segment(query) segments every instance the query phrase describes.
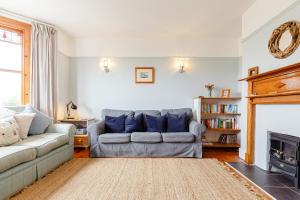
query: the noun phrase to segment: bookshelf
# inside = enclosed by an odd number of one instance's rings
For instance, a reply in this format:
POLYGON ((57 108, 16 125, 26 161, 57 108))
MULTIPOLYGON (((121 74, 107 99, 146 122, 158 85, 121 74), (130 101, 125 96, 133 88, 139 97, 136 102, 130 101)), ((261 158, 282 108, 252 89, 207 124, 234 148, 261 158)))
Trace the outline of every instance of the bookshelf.
POLYGON ((221 97, 207 97, 199 96, 194 99, 194 108, 196 111, 197 121, 201 123, 206 125, 207 129, 202 139, 203 143, 203 147, 210 148, 238 148, 240 147, 238 134, 240 133, 239 124, 239 117, 242 115, 239 112, 239 105, 241 98, 239 97, 227 97, 229 98, 221 97))

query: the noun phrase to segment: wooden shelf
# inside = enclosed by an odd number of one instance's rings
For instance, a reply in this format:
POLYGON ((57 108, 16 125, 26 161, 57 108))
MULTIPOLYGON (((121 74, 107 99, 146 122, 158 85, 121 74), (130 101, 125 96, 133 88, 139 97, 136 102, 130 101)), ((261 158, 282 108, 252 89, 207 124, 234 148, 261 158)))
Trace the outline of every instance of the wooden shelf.
POLYGON ((217 128, 207 128, 207 131, 224 132, 237 133, 241 132, 240 131, 240 129, 231 129, 217 128))
POLYGON ((241 100, 241 97, 208 97, 207 97, 200 96, 196 98, 199 98, 207 100, 232 100, 230 101, 235 100, 241 100))
POLYGON ((241 113, 201 113, 201 115, 206 116, 223 116, 221 115, 225 116, 223 115, 228 115, 232 116, 241 115, 241 113))
POLYGON ((207 143, 203 143, 203 147, 212 148, 239 148, 240 146, 240 145, 236 143, 232 144, 224 144, 216 142, 205 142, 207 143))

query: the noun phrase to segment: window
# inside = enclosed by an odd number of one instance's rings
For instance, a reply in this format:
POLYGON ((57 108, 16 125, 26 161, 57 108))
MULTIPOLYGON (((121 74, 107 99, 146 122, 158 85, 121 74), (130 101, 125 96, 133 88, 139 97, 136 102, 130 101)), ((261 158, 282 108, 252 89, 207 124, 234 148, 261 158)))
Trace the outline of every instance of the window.
POLYGON ((29 82, 30 62, 30 39, 31 25, 3 17, 0 17, 0 106, 13 106, 18 105, 25 104, 29 103, 29 82))

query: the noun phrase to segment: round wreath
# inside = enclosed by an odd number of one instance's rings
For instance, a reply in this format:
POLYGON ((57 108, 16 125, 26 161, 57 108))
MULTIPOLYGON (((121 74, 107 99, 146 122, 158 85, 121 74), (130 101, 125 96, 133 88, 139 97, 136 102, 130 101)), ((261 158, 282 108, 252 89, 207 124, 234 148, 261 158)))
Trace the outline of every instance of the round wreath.
POLYGON ((282 59, 287 57, 294 53, 298 47, 300 43, 300 23, 296 21, 290 21, 283 24, 274 30, 268 44, 269 50, 272 55, 276 58, 278 58, 282 59), (279 43, 282 36, 285 31, 289 31, 292 37, 292 39, 289 45, 286 49, 282 50, 279 47, 279 43))

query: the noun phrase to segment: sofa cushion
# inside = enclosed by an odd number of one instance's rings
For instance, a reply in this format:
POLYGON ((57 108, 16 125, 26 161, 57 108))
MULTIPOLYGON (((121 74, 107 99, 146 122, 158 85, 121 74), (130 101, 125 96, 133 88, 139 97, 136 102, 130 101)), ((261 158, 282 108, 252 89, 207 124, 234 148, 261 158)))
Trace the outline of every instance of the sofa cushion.
POLYGON ((146 130, 149 132, 165 132, 166 130, 166 117, 164 116, 159 116, 155 117, 155 116, 146 115, 146 130))
POLYGON ((127 116, 125 120, 125 132, 128 133, 136 132, 140 132, 144 131, 143 118, 143 114, 137 114, 139 115, 131 116, 127 116))
POLYGON ((136 110, 135 113, 135 115, 143 114, 143 125, 145 130, 147 126, 146 121, 146 115, 154 116, 157 117, 161 116, 161 112, 157 110, 136 110))
POLYGON ((14 116, 14 117, 18 124, 19 128, 20 129, 19 134, 21 138, 22 139, 26 139, 28 136, 28 134, 32 121, 34 118, 36 114, 34 113, 19 113, 15 115, 14 116))
POLYGON ((174 143, 191 143, 195 141, 195 137, 192 133, 186 132, 176 132, 172 133, 164 133, 162 134, 163 142, 174 143))
POLYGON ((130 134, 128 133, 104 133, 106 134, 101 134, 99 137, 99 142, 102 143, 129 143, 130 141, 130 134))
POLYGON ((35 135, 44 133, 48 127, 52 122, 52 119, 45 114, 37 110, 31 106, 26 106, 23 112, 24 113, 36 113, 35 117, 33 119, 29 130, 29 134, 27 135, 35 135))
POLYGON ((131 134, 131 140, 132 142, 145 143, 158 143, 162 142, 162 137, 160 133, 158 132, 135 132, 131 134))
POLYGON ((22 163, 30 161, 35 159, 37 154, 35 148, 30 147, 26 146, 6 146, 0 148, 0 173, 1 173, 6 170, 16 166, 22 163))
POLYGON ((12 117, 4 118, 5 119, 0 119, 0 147, 2 146, 6 146, 17 142, 21 140, 19 134, 19 127, 16 121, 13 116, 12 117))
POLYGON ((178 115, 173 114, 169 113, 167 113, 167 132, 186 132, 188 131, 187 122, 187 117, 185 112, 182 113, 178 115))
POLYGON ((123 115, 127 116, 129 115, 133 116, 134 114, 134 112, 129 110, 123 110, 107 109, 103 109, 102 112, 102 116, 101 114, 102 119, 105 119, 105 116, 109 116, 116 117, 123 115))
POLYGON ((174 115, 179 115, 181 113, 186 113, 188 122, 193 119, 193 112, 191 108, 180 108, 178 109, 164 109, 161 111, 161 115, 166 115, 167 113, 176 114, 174 115))
POLYGON ((39 135, 31 136, 20 142, 13 144, 13 146, 24 146, 36 148, 37 154, 38 157, 42 156, 59 147, 60 147, 69 142, 69 138, 68 134, 54 133, 47 133, 39 135))
POLYGON ((105 132, 108 133, 120 133, 125 132, 125 116, 124 114, 122 115, 117 117, 109 116, 105 116, 105 132))

